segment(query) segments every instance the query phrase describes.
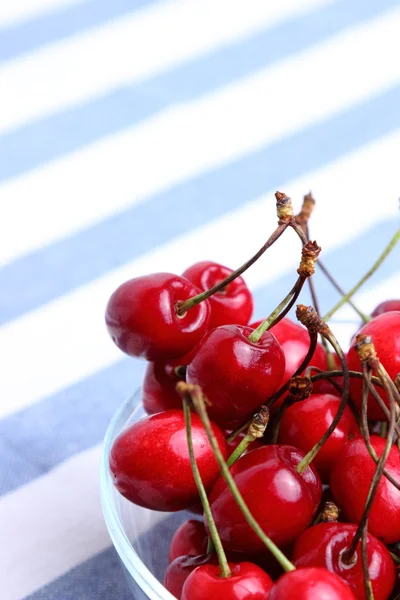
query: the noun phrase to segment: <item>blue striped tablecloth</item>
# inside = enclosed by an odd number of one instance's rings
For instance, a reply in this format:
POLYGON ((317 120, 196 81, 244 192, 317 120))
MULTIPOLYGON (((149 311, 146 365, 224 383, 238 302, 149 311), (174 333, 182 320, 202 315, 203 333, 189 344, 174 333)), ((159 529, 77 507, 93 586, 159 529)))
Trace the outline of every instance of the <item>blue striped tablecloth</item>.
MULTIPOLYGON (((0 337, 1 359, 0 396, 0 595, 3 600, 17 600, 28 596, 34 600, 126 600, 128 592, 104 526, 99 501, 99 455, 106 426, 117 407, 140 383, 144 364, 123 357, 108 339, 103 322, 104 305, 114 288, 126 279, 149 271, 179 271, 205 257, 236 268, 260 246, 275 224, 274 190, 281 189, 293 197, 298 210, 303 194, 311 188, 318 202, 311 226, 312 234, 323 248, 324 261, 347 289, 366 271, 397 227, 400 184, 400 4, 398 0, 246 0, 17 0, 0 2, 0 337)), ((288 232, 261 262, 250 270, 246 279, 256 295, 256 317, 266 316, 289 289, 299 257, 298 241, 288 232)), ((364 310, 371 310, 376 302, 399 293, 399 254, 394 253, 356 299, 364 310)), ((324 280, 317 276, 320 304, 327 310, 338 297, 324 280)), ((353 314, 344 308, 336 331, 347 342, 353 314)))

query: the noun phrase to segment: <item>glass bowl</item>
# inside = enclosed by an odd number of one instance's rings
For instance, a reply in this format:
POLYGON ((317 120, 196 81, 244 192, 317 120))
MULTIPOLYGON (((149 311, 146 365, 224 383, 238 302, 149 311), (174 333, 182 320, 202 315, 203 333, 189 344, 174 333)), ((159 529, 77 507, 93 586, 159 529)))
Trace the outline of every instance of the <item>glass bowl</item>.
POLYGON ((101 465, 101 498, 105 520, 110 536, 123 565, 129 587, 135 600, 177 600, 162 585, 163 576, 168 563, 168 552, 171 539, 177 527, 187 519, 194 516, 184 510, 177 513, 165 513, 153 511, 134 505, 120 495, 114 486, 110 475, 108 458, 112 444, 118 435, 128 426, 142 418, 146 414, 141 404, 141 393, 139 389, 128 401, 121 406, 109 425, 103 445, 101 465))

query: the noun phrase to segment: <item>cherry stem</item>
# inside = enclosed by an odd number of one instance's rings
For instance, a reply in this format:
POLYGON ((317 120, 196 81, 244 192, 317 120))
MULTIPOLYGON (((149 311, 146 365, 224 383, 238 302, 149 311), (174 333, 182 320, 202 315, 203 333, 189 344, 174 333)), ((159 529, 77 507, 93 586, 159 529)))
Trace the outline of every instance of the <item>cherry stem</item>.
MULTIPOLYGON (((305 377, 309 377, 313 383, 322 379, 326 379, 330 380, 338 377, 343 377, 343 370, 323 371, 317 367, 311 366, 306 371, 305 377), (310 377, 309 372, 312 371, 318 371, 318 373, 310 377)), ((353 371, 349 371, 349 377, 354 378, 363 379, 363 375, 361 372, 353 371)), ((372 377, 371 380, 374 384, 383 387, 381 381, 376 377, 372 377)))
POLYGON ((343 352, 338 342, 329 328, 326 325, 320 332, 327 340, 331 344, 339 358, 343 371, 344 382, 342 398, 337 412, 329 427, 321 438, 307 454, 297 466, 297 472, 302 475, 336 428, 342 416, 349 399, 349 372, 343 352))
POLYGON ((208 290, 205 291, 195 296, 184 301, 181 301, 176 304, 176 311, 178 315, 182 315, 187 311, 224 288, 242 274, 260 258, 264 254, 266 250, 274 244, 288 227, 288 223, 281 223, 271 235, 266 242, 258 251, 255 255, 227 277, 208 290))
POLYGON ((235 500, 249 525, 258 536, 286 572, 295 570, 295 566, 291 563, 276 545, 264 532, 248 508, 238 488, 222 455, 215 437, 213 433, 206 409, 202 392, 199 386, 191 386, 191 396, 194 407, 202 422, 205 429, 216 459, 221 469, 221 473, 225 480, 235 500))
POLYGON ((392 250, 400 239, 400 229, 398 229, 382 253, 373 265, 354 287, 346 294, 342 297, 340 301, 323 317, 323 321, 328 321, 337 311, 340 308, 355 294, 368 279, 372 276, 392 250))
POLYGON ((266 406, 262 406, 259 412, 256 413, 253 417, 248 428, 246 435, 229 457, 227 461, 228 468, 229 467, 238 460, 251 443, 263 436, 269 421, 269 411, 266 406))
POLYGON ((185 421, 187 437, 188 448, 192 471, 209 527, 212 542, 216 552, 221 572, 221 577, 226 578, 231 576, 231 571, 229 567, 225 552, 222 545, 212 514, 206 491, 203 484, 194 453, 191 429, 191 415, 190 402, 187 396, 183 394, 183 406, 185 421))
POLYGON ((364 585, 366 600, 374 600, 374 596, 369 571, 368 561, 367 546, 367 540, 368 520, 366 520, 362 533, 361 540, 361 549, 362 563, 363 573, 364 585))
POLYGON ((274 324, 278 323, 278 318, 285 307, 288 307, 285 314, 290 310, 297 298, 303 286, 305 279, 301 277, 299 277, 295 284, 287 295, 274 310, 248 337, 249 341, 253 343, 258 343, 263 334, 274 324))

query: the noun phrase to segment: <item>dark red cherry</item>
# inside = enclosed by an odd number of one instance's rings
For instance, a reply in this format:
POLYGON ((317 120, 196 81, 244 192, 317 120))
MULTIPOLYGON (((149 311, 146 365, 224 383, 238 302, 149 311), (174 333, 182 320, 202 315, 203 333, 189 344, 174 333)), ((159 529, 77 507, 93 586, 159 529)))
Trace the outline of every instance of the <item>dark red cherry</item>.
POLYGON ((142 357, 152 362, 161 358, 168 359, 179 357, 190 351, 202 337, 207 329, 210 316, 209 302, 206 300, 195 306, 181 316, 177 314, 176 307, 178 303, 198 294, 201 291, 185 278, 169 273, 155 273, 130 280, 121 285, 112 295, 106 308, 106 324, 112 339, 121 350, 131 356, 142 357))
POLYGON ((211 563, 217 565, 218 565, 217 555, 215 554, 204 554, 196 556, 189 555, 185 555, 177 557, 169 564, 164 575, 163 585, 176 599, 180 600, 184 584, 189 575, 200 566, 211 563))
POLYGON ((180 381, 185 380, 186 367, 192 356, 192 352, 181 357, 167 361, 161 359, 157 361, 148 363, 144 377, 142 391, 142 401, 145 411, 149 414, 153 414, 171 409, 178 409, 182 407, 182 399, 176 390, 176 384, 180 381))
MULTIPOLYGON (((400 312, 398 311, 384 313, 374 318, 360 329, 359 333, 371 336, 375 346, 376 351, 380 361, 393 380, 400 371, 400 312)), ((368 402, 368 418, 372 420, 383 420, 386 418, 383 412, 372 396, 373 395, 369 395, 368 402)), ((350 384, 350 389, 351 397, 360 408, 362 399, 362 380, 352 378, 350 384)), ((355 339, 354 338, 347 356, 347 363, 350 370, 361 371, 360 362, 356 351, 354 348, 355 339)), ((386 399, 385 393, 381 393, 382 399, 386 399)))
MULTIPOLYGON (((281 384, 282 385, 288 381, 293 375, 305 357, 308 351, 310 343, 309 335, 307 329, 303 326, 290 320, 289 318, 284 318, 269 330, 275 336, 281 346, 285 356, 285 370, 281 384)), ((318 343, 310 364, 326 371, 327 365, 326 354, 321 344, 318 343)), ((285 393, 274 405, 274 409, 278 408, 286 396, 285 393)), ((263 321, 258 321, 250 326, 255 328, 263 321)))
POLYGON ((271 578, 260 568, 251 563, 245 562, 239 563, 229 563, 231 570, 231 576, 227 578, 220 577, 220 570, 219 566, 211 564, 207 564, 200 566, 191 573, 184 584, 181 597, 182 600, 205 600, 209 599, 238 600, 266 600, 273 585, 271 578))
MULTIPOLYGON (((289 407, 284 413, 279 430, 279 443, 295 446, 306 453, 310 451, 327 430, 337 413, 341 400, 336 396, 325 394, 312 394, 310 397, 289 407)), ((314 459, 313 463, 323 482, 328 482, 330 470, 338 454, 343 448, 351 433, 353 433, 357 426, 356 422, 349 408, 347 406, 337 427, 314 459)))
MULTIPOLYGON (((365 600, 365 593, 360 541, 351 562, 345 560, 345 553, 350 547, 358 526, 353 524, 335 523, 321 523, 306 530, 297 539, 294 546, 292 557, 295 566, 299 568, 308 567, 324 567, 339 576, 352 590, 355 597, 359 600, 365 600)), ((374 600, 387 600, 393 590, 396 574, 394 563, 388 550, 379 540, 368 533, 367 540, 368 569, 373 590, 374 600)))
MULTIPOLYGON (((295 469, 305 454, 299 450, 288 446, 269 445, 253 450, 234 463, 230 469, 233 477, 251 512, 265 532, 277 544, 282 547, 291 543, 310 524, 320 500, 322 491, 321 483, 316 471, 309 466, 301 476, 295 469)), ((265 551, 265 546, 249 526, 223 478, 219 478, 208 495, 214 519, 224 547, 230 551, 254 553, 265 551)))
MULTIPOLYGON (((362 437, 356 437, 348 441, 331 469, 330 484, 333 495, 347 520, 354 523, 358 523, 362 515, 368 492, 376 466, 374 461, 369 454, 362 437)), ((398 542, 400 538, 400 492, 386 477, 382 475, 368 520, 368 531, 387 544, 398 542)), ((385 468, 396 480, 400 482, 400 457, 397 445, 392 445, 385 468)), ((378 436, 371 436, 371 443, 378 456, 382 454, 386 440, 378 436)))
POLYGON ((175 558, 187 555, 197 556, 206 553, 208 541, 208 537, 203 522, 195 519, 190 519, 181 524, 176 531, 171 542, 169 552, 169 561, 172 562, 175 558))
POLYGON ((274 393, 281 383, 285 365, 284 354, 274 336, 268 332, 264 333, 258 343, 249 342, 248 336, 254 331, 250 327, 237 325, 224 325, 208 332, 196 348, 196 355, 187 368, 187 382, 200 385, 211 404, 208 410, 210 418, 227 429, 233 429, 244 422, 274 393))
MULTIPOLYGON (((211 313, 209 328, 214 328, 226 324, 236 324, 247 325, 251 317, 253 310, 253 298, 251 293, 242 277, 238 277, 220 291, 215 293, 209 298, 211 313)), ((203 261, 195 264, 184 271, 183 276, 189 280, 201 290, 205 291, 213 287, 228 277, 234 271, 224 266, 210 261, 203 261)))
MULTIPOLYGON (((160 511, 175 511, 187 508, 198 502, 198 493, 192 472, 189 458, 183 410, 170 410, 154 415, 145 417, 122 432, 113 444, 110 455, 110 468, 114 483, 121 494, 134 503, 147 508, 160 511)), ((219 469, 199 416, 192 414, 192 434, 195 455, 204 486, 209 490, 218 476, 219 469)), ((226 444, 222 431, 213 423, 213 430, 222 453, 226 458, 227 452, 226 444)))
POLYGON ((276 582, 271 591, 268 600, 356 600, 349 587, 338 577, 334 574, 323 568, 313 567, 298 569, 285 574, 276 582))
POLYGON ((371 316, 374 317, 381 315, 381 314, 393 311, 400 311, 400 299, 394 299, 392 300, 388 300, 384 301, 377 305, 373 311, 372 310, 371 316))

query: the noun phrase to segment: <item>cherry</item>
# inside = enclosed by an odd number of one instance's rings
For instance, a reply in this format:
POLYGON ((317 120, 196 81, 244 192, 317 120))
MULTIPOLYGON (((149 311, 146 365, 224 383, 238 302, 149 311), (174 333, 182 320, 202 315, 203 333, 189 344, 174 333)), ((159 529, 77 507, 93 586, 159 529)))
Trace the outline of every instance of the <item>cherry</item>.
MULTIPOLYGON (((198 493, 192 472, 189 458, 183 410, 170 410, 154 415, 145 417, 122 432, 113 444, 110 455, 110 468, 114 483, 121 494, 137 505, 160 511, 175 511, 187 508, 198 502, 198 493)), ((200 419, 197 415, 192 414, 192 433, 195 456, 205 488, 210 489, 219 474, 219 469, 200 419)), ((222 453, 226 458, 227 452, 226 443, 222 432, 217 425, 213 425, 213 430, 222 453)))
POLYGON ((187 578, 199 566, 211 563, 217 565, 218 565, 217 554, 202 554, 197 556, 185 555, 176 557, 168 566, 164 575, 163 585, 169 592, 179 600, 181 598, 183 586, 187 578))
MULTIPOLYGON (((360 329, 359 333, 371 336, 375 346, 376 351, 380 361, 393 380, 400 371, 400 311, 385 312, 374 318, 360 329)), ((368 418, 372 420, 385 420, 385 415, 370 393, 368 400, 368 418)), ((362 399, 362 380, 352 378, 350 384, 350 389, 351 397, 360 408, 362 399)), ((350 370, 361 371, 360 361, 357 353, 353 346, 355 341, 353 338, 352 345, 347 356, 347 363, 350 370)), ((387 402, 385 394, 377 388, 385 402, 387 402)))
MULTIPOLYGON (((338 397, 342 396, 341 392, 337 390, 331 382, 327 379, 323 379, 313 382, 313 393, 330 394, 338 397)), ((332 352, 331 356, 333 360, 334 364, 334 368, 337 370, 342 370, 342 366, 340 361, 336 353, 332 352)), ((343 377, 335 377, 334 380, 343 390, 344 382, 343 377)), ((315 372, 311 374, 316 374, 315 372)), ((345 356, 346 359, 346 353, 345 356)))
POLYGON ((387 300, 382 302, 375 307, 371 314, 372 317, 375 317, 387 312, 396 311, 400 311, 400 299, 394 299, 392 300, 387 300))
MULTIPOLYGON (((362 437, 356 437, 348 441, 331 469, 330 484, 334 498, 348 520, 354 523, 358 523, 362 515, 366 501, 369 488, 377 465, 370 456, 362 437)), ((400 540, 400 492, 386 477, 382 476, 368 519, 368 530, 386 544, 393 543, 400 540)), ((400 481, 400 458, 397 446, 392 446, 386 463, 385 468, 396 480, 400 481)), ((370 441, 378 457, 382 454, 386 440, 378 436, 371 436, 370 441)))
MULTIPOLYGON (((278 439, 280 443, 294 446, 307 453, 311 450, 323 435, 333 420, 338 410, 341 400, 336 396, 325 394, 312 394, 310 397, 289 407, 284 414, 280 426, 278 439)), ((351 433, 356 429, 357 424, 350 410, 347 406, 337 427, 314 459, 313 463, 323 482, 329 482, 329 472, 338 454, 343 448, 351 433)))
POLYGON ((285 574, 276 582, 271 591, 268 600, 356 600, 349 587, 338 577, 334 574, 323 568, 313 567, 298 569, 285 574))
POLYGON ((181 316, 177 313, 177 306, 180 302, 198 294, 199 290, 193 284, 183 277, 168 273, 155 273, 130 280, 121 285, 111 296, 106 309, 106 324, 112 339, 121 350, 131 356, 142 357, 152 361, 162 358, 168 359, 179 357, 190 351, 201 338, 207 329, 210 316, 209 302, 206 300, 195 306, 181 316))
POLYGON ((194 556, 204 554, 207 548, 208 538, 203 521, 191 519, 181 524, 175 532, 170 545, 169 554, 169 561, 171 562, 176 558, 185 555, 192 555, 194 556))
POLYGON ((182 407, 182 400, 176 390, 176 384, 180 381, 185 379, 186 366, 192 357, 192 352, 181 357, 167 361, 161 359, 154 362, 148 363, 144 377, 142 389, 142 401, 145 411, 149 414, 154 414, 165 410, 177 408, 178 409, 182 407))
POLYGON ((248 562, 241 562, 239 563, 229 563, 231 570, 231 576, 226 578, 221 577, 219 566, 211 564, 204 564, 195 569, 188 577, 183 587, 181 598, 183 600, 200 600, 222 598, 225 600, 266 600, 273 585, 271 578, 260 568, 253 564, 248 562))
MULTIPOLYGON (((310 339, 307 329, 303 326, 294 322, 288 318, 284 318, 269 330, 275 336, 281 346, 285 356, 286 366, 281 385, 285 384, 293 375, 304 359, 309 349, 310 343, 310 339)), ((325 352, 321 344, 318 343, 310 364, 319 368, 325 371, 327 367, 327 361, 325 352)), ((281 405, 287 394, 285 394, 274 403, 274 410, 281 405)), ((256 328, 263 321, 259 321, 250 325, 251 327, 256 328)))
MULTIPOLYGON (((247 325, 251 317, 253 310, 253 299, 251 293, 242 277, 238 277, 220 291, 215 293, 209 298, 211 313, 209 328, 214 328, 226 324, 236 324, 247 325)), ((209 261, 203 261, 195 264, 184 271, 183 276, 189 280, 201 290, 205 291, 213 287, 221 281, 227 278, 234 271, 219 264, 209 261)))
MULTIPOLYGON (((295 469, 305 454, 291 446, 269 445, 253 450, 234 463, 230 469, 232 475, 251 513, 268 536, 280 547, 290 544, 310 523, 318 506, 322 491, 321 482, 313 467, 307 467, 302 476, 295 469)), ((249 526, 223 478, 219 478, 208 495, 214 519, 223 544, 226 549, 232 551, 254 553, 266 551, 264 544, 249 526)))
POLYGON ((283 351, 273 335, 268 332, 264 333, 258 343, 249 342, 248 337, 254 329, 247 326, 233 325, 224 325, 208 332, 196 348, 196 355, 187 368, 187 382, 200 385, 205 395, 211 403, 208 411, 210 418, 225 428, 235 428, 251 416, 278 388, 282 379, 285 363, 283 351))
MULTIPOLYGON (((361 541, 357 546, 356 552, 351 561, 344 561, 345 555, 352 542, 357 526, 353 524, 334 523, 321 523, 306 530, 296 540, 293 551, 292 559, 296 567, 324 567, 336 574, 351 588, 356 598, 360 600, 365 600, 365 592, 361 553, 361 541)), ((368 533, 367 540, 368 569, 375 600, 387 600, 391 593, 394 586, 396 573, 394 563, 388 550, 377 538, 368 533)))

